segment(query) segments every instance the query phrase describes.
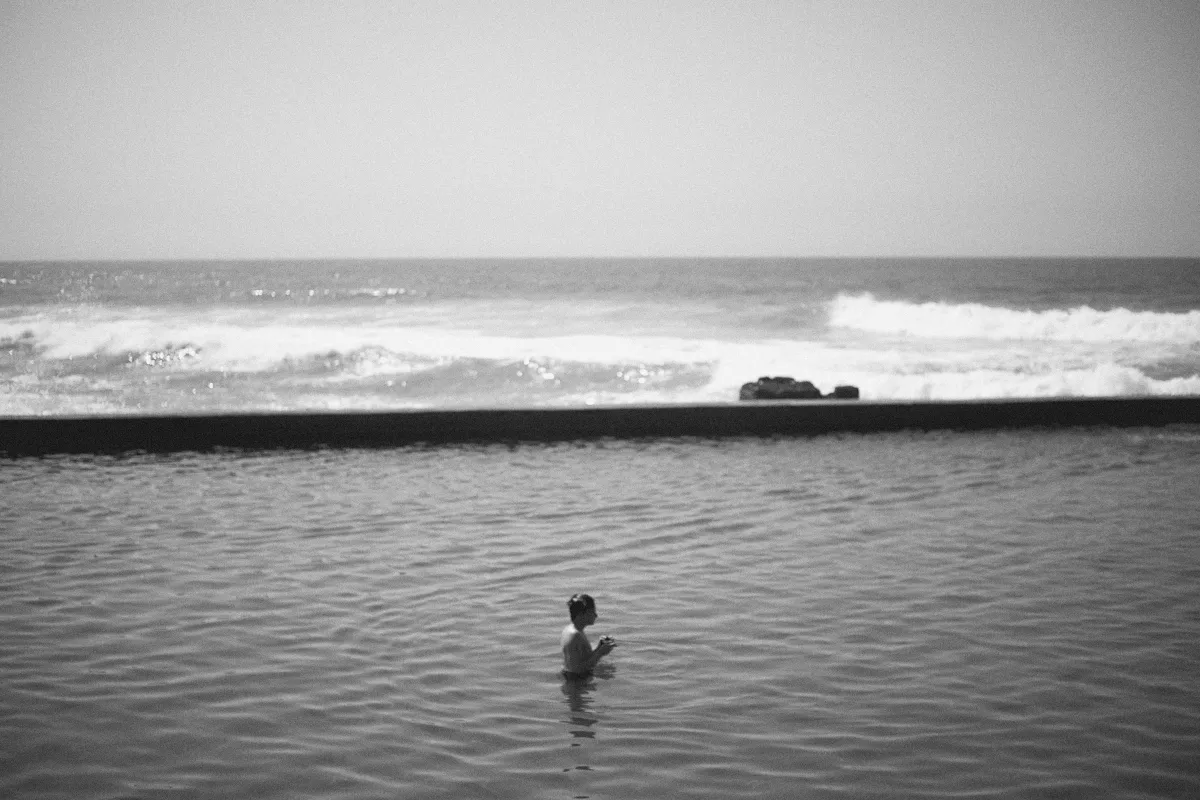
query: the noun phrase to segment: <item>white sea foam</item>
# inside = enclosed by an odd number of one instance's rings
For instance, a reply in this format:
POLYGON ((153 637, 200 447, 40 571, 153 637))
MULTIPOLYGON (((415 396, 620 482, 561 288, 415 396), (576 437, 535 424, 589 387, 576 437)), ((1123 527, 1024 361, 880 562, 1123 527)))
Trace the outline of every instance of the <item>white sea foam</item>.
POLYGON ((1032 374, 989 369, 972 370, 963 372, 902 373, 862 375, 860 379, 869 389, 863 396, 874 399, 983 399, 1003 397, 1089 397, 1200 394, 1200 376, 1155 380, 1136 368, 1106 364, 1084 369, 1071 369, 1032 374))
POLYGON ((985 344, 971 347, 955 342, 943 347, 851 347, 817 343, 765 342, 752 345, 727 348, 715 365, 707 394, 718 397, 735 397, 739 384, 763 375, 788 375, 812 381, 826 393, 839 384, 856 385, 866 399, 978 399, 1002 397, 1112 396, 1200 394, 1200 373, 1155 379, 1146 373, 1149 365, 1162 355, 1159 348, 1150 348, 1155 352, 1137 352, 1124 348, 1073 343, 985 344))
POLYGON ((327 355, 334 357, 367 354, 356 360, 363 373, 401 372, 461 359, 519 360, 537 358, 608 364, 682 362, 705 362, 720 342, 668 336, 630 336, 609 334, 552 336, 508 336, 485 333, 465 327, 408 324, 384 317, 365 319, 360 315, 256 316, 248 323, 227 312, 193 312, 182 316, 157 310, 145 310, 120 316, 101 311, 64 315, 17 318, 0 323, 0 341, 31 335, 43 359, 66 360, 99 354, 118 355, 189 346, 196 348, 199 356, 189 360, 188 366, 212 370, 263 371, 287 362, 327 355))
POLYGON ((1123 308, 1099 310, 1085 306, 1069 309, 1054 309, 1041 311, 1019 310, 972 303, 958 304, 937 302, 915 303, 904 301, 878 300, 870 294, 849 295, 841 294, 830 303, 829 322, 831 326, 868 332, 930 338, 961 339, 1169 343, 1200 344, 1200 311, 1194 310, 1183 313, 1133 311, 1123 308))
MULTIPOLYGON (((403 309, 303 309, 151 308, 117 310, 93 307, 33 311, 0 321, 0 342, 15 353, 8 363, 13 378, 47 375, 42 369, 23 366, 28 360, 99 363, 107 375, 87 367, 88 386, 105 379, 134 394, 151 392, 150 402, 177 402, 165 375, 237 372, 242 401, 258 406, 351 407, 434 405, 462 402, 549 405, 733 401, 741 384, 763 375, 788 375, 813 382, 826 393, 842 383, 858 386, 866 399, 958 399, 1008 397, 1200 394, 1196 355, 1198 314, 1110 312, 1020 312, 981 306, 884 302, 862 295, 838 297, 830 306, 830 328, 789 338, 697 326, 694 336, 683 334, 687 310, 657 326, 645 318, 631 331, 626 317, 600 307, 590 309, 582 325, 521 324, 523 308, 494 309, 485 321, 481 309, 441 308, 414 313, 403 309), (926 334, 910 332, 940 315, 957 323, 928 326, 926 334), (187 358, 154 358, 156 353, 187 352, 187 358)), ((80 403, 94 395, 38 376, 31 398, 41 391, 78 393, 80 403)), ((3 404, 11 413, 20 405, 11 394, 3 404)), ((554 312, 555 322, 570 315, 554 312)))

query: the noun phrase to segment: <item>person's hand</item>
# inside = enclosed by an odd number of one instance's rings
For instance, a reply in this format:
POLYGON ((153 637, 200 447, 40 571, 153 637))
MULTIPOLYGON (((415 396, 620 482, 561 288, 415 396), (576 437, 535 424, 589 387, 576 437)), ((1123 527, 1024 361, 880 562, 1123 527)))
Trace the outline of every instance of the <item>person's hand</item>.
POLYGON ((598 645, 598 650, 602 651, 602 653, 608 653, 617 646, 617 644, 613 637, 607 635, 600 637, 598 645))

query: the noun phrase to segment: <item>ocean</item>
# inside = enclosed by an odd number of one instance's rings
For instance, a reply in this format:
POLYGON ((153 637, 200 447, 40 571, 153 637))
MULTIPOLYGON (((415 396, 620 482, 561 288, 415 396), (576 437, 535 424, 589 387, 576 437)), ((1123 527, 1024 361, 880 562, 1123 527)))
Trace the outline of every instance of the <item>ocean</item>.
MULTIPOLYGON (((774 437, 70 456, 0 459, 0 796, 27 798, 297 797, 710 798, 1152 798, 1200 796, 1200 425, 774 437), (595 595, 600 619, 588 635, 613 634, 620 644, 587 681, 563 679, 558 643, 570 595, 595 595)), ((708 260, 0 264, 0 416, 732 402, 741 383, 768 374, 859 386, 865 399, 1200 394, 1200 262, 1180 260, 708 260)))
POLYGON ((163 413, 239 410, 324 410, 719 402, 736 401, 739 385, 765 375, 791 375, 831 392, 835 385, 857 385, 866 399, 952 399, 1014 397, 1200 394, 1200 260, 705 260, 400 261, 193 263, 0 264, 0 415, 163 413))

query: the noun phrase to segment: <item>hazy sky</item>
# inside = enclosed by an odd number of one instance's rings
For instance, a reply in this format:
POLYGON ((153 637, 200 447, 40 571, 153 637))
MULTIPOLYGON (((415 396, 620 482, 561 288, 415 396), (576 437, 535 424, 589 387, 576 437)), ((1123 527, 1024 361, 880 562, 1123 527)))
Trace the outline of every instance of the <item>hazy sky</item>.
POLYGON ((1200 2, 1018 2, 665 2, 658 0, 427 2, 217 2, 3 0, 0 9, 0 259, 656 255, 1200 255, 1200 2))

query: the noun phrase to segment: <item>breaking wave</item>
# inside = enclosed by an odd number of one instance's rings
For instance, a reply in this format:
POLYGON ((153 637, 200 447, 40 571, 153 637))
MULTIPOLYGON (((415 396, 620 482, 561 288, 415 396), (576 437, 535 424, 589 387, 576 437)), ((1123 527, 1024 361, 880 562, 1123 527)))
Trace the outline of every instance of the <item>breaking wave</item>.
POLYGON ((972 303, 958 304, 939 302, 916 303, 899 300, 880 300, 867 293, 855 295, 839 295, 830 303, 829 324, 833 327, 872 333, 943 339, 1024 340, 1067 342, 1134 342, 1191 345, 1200 344, 1200 310, 1183 313, 1133 311, 1123 308, 1099 310, 1086 306, 1068 309, 1019 310, 972 303))
POLYGON ((723 402, 737 400, 739 385, 763 375, 791 375, 829 391, 842 383, 858 386, 865 400, 1200 394, 1200 312, 1173 313, 1077 310, 1019 311, 982 305, 883 301, 865 295, 839 295, 829 303, 829 325, 823 329, 774 319, 759 328, 700 324, 711 316, 688 307, 638 314, 600 304, 531 321, 526 307, 445 306, 427 309, 269 309, 248 316, 243 309, 106 309, 98 306, 33 310, 0 319, 0 414, 342 408, 569 406, 595 404, 723 402))

